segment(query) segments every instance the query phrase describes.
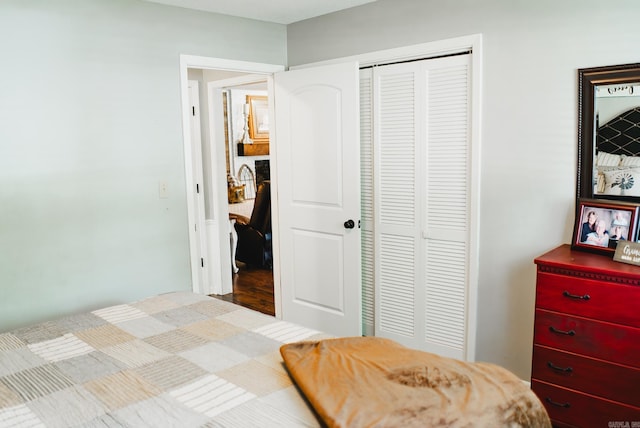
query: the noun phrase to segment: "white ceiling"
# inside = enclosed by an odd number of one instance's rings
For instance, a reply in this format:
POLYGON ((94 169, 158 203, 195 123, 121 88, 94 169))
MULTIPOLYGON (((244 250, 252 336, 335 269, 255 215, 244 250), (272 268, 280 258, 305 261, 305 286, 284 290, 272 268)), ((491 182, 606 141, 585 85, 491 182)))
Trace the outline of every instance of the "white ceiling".
POLYGON ((372 2, 377 0, 145 0, 151 2, 235 16, 283 24, 288 24, 310 18, 372 2))

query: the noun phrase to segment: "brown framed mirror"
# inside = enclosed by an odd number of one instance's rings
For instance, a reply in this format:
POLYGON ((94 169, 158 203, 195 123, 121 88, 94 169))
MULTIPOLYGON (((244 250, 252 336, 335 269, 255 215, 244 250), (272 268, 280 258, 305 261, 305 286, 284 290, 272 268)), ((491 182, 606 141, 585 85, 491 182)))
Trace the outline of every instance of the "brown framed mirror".
POLYGON ((577 180, 577 198, 587 198, 610 199, 636 203, 640 203, 640 63, 578 69, 578 157, 577 180))

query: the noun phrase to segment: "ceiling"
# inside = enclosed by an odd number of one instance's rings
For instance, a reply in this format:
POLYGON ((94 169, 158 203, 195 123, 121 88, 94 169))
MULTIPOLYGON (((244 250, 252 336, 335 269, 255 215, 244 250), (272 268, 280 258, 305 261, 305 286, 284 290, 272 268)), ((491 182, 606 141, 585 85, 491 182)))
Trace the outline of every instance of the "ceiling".
POLYGON ((377 0, 247 0, 145 0, 151 2, 180 7, 229 15, 283 24, 287 24, 372 2, 377 0))

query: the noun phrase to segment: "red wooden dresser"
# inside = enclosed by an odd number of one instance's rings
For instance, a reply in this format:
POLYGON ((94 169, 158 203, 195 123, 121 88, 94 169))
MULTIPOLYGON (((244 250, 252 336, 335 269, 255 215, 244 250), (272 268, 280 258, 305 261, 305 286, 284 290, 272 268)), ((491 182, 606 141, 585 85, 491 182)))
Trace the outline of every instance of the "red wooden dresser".
POLYGON ((570 245, 563 245, 535 259, 537 271, 536 301, 531 385, 533 390, 543 402, 555 426, 599 427, 622 426, 640 426, 640 267, 616 262, 609 256, 571 250, 570 245), (609 424, 622 421, 628 425, 609 424))

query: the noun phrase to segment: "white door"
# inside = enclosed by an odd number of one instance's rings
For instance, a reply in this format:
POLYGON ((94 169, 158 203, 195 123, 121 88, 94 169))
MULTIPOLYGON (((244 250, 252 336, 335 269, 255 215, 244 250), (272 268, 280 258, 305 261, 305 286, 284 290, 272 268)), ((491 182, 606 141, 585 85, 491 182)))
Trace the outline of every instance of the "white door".
POLYGON ((292 71, 275 75, 276 142, 278 210, 282 318, 335 335, 348 336, 361 336, 360 212, 358 64, 354 62, 292 71))

